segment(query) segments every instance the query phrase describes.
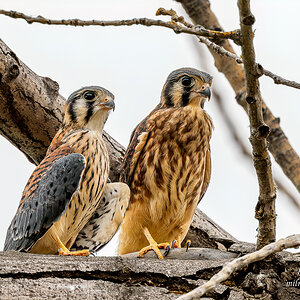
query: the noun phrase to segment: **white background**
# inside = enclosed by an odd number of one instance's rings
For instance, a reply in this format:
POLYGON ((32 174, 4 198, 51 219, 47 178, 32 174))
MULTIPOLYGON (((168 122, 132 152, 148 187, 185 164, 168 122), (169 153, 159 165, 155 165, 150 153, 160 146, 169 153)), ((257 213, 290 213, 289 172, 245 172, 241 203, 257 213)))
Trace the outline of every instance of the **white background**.
MULTIPOLYGON (((211 57, 204 46, 201 57, 195 45, 195 39, 187 35, 177 35, 165 28, 136 26, 128 27, 70 27, 35 24, 29 25, 23 20, 16 20, 0 15, 0 37, 17 55, 26 64, 39 75, 48 76, 60 84, 60 93, 65 97, 75 90, 86 85, 100 85, 112 91, 116 97, 116 110, 110 116, 105 128, 111 135, 123 145, 127 146, 131 131, 155 106, 159 100, 161 89, 168 74, 175 69, 184 66, 196 67, 208 72, 214 76, 213 86, 221 92, 227 108, 243 139, 250 149, 248 140, 249 132, 247 115, 236 103, 234 93, 224 77, 216 71, 211 57), (204 67, 200 63, 205 62, 204 67)), ((208 190, 199 207, 215 221, 238 239, 255 243, 257 222, 254 218, 254 211, 258 195, 258 187, 254 168, 243 156, 230 135, 213 99, 205 106, 213 120, 215 127, 211 144, 212 152, 212 179, 208 190)), ((255 29, 255 43, 257 60, 266 68, 284 77, 299 81, 299 43, 300 30, 299 21, 300 1, 290 0, 283 2, 279 0, 251 1, 253 12, 256 18, 255 29)), ((20 11, 33 16, 41 15, 53 19, 72 18, 105 20, 126 19, 137 17, 155 18, 155 11, 160 7, 175 9, 180 14, 184 14, 180 5, 174 1, 143 0, 75 1, 1 0, 1 9, 20 11)), ((6 231, 15 212, 23 189, 34 168, 21 153, 2 137, 0 137, 0 186, 1 190, 0 231, 0 250, 3 247, 6 231)), ((280 116, 282 127, 296 151, 300 150, 299 130, 300 126, 299 114, 300 110, 299 90, 273 84, 271 79, 262 76, 260 80, 263 98, 276 117, 280 116)), ((277 198, 277 238, 299 232, 300 214, 280 191, 277 198)), ((212 8, 225 30, 232 30, 240 27, 236 1, 212 0, 212 8)), ((116 239, 100 252, 106 255, 114 255, 116 239)), ((283 178, 285 184, 299 200, 299 194, 289 181, 283 178)), ((280 168, 273 162, 274 173, 282 178, 280 168)), ((240 49, 235 47, 236 51, 240 54, 240 49)))

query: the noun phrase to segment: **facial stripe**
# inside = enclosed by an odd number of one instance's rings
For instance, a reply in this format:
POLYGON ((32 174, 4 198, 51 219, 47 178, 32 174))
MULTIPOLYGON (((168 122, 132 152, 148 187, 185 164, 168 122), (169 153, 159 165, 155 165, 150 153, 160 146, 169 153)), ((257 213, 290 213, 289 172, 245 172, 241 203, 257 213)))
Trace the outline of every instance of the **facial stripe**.
POLYGON ((181 102, 182 106, 184 106, 188 105, 190 96, 190 91, 192 87, 184 87, 182 95, 181 102))
POLYGON ((170 107, 173 106, 174 106, 174 104, 172 100, 172 94, 171 96, 170 92, 172 89, 174 83, 173 81, 169 81, 166 86, 164 92, 165 104, 170 107))
POLYGON ((87 112, 87 113, 85 117, 85 121, 87 124, 90 119, 93 113, 93 106, 94 102, 86 102, 87 112))
POLYGON ((70 114, 71 120, 75 122, 77 118, 75 113, 74 108, 75 101, 73 101, 69 103, 68 112, 69 116, 70 114))

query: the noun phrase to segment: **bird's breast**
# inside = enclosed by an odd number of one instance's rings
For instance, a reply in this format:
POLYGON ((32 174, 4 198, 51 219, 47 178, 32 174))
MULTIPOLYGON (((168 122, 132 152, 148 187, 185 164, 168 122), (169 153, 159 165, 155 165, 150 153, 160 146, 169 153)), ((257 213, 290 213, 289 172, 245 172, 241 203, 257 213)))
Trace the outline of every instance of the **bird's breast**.
POLYGON ((149 202, 149 211, 150 219, 155 222, 163 218, 168 218, 171 224, 174 220, 180 221, 184 218, 185 214, 189 207, 197 205, 199 198, 201 188, 204 178, 206 157, 209 147, 209 143, 212 131, 212 123, 209 116, 201 109, 198 110, 176 111, 168 118, 165 116, 157 117, 153 122, 151 136, 141 156, 140 162, 133 181, 133 190, 139 190, 138 196, 149 202))
POLYGON ((86 166, 82 175, 80 185, 78 191, 74 193, 68 206, 65 214, 59 220, 60 225, 63 229, 62 231, 67 236, 62 240, 68 240, 70 234, 78 233, 83 227, 98 205, 102 195, 104 187, 107 181, 109 169, 109 159, 107 150, 101 136, 93 132, 89 132, 73 142, 73 147, 77 153, 81 153, 86 159, 86 166))

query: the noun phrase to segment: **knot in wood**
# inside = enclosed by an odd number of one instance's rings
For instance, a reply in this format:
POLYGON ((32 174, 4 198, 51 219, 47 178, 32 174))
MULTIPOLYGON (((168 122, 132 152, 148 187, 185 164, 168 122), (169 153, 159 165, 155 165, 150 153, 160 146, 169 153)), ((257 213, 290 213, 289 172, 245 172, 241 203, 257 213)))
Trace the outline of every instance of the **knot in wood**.
POLYGON ((263 65, 257 64, 256 63, 256 67, 257 77, 261 77, 263 75, 264 69, 262 66, 263 65))
POLYGON ((242 23, 245 25, 250 26, 254 24, 255 23, 255 19, 254 15, 250 14, 251 15, 246 16, 242 19, 242 23))
POLYGON ((259 134, 259 137, 257 138, 263 139, 267 138, 270 132, 270 130, 269 126, 265 125, 267 124, 262 124, 264 125, 259 126, 258 130, 259 134))
POLYGON ((246 102, 249 104, 251 104, 257 101, 256 100, 255 98, 251 96, 247 96, 246 98, 246 102))
POLYGON ((13 64, 9 69, 9 79, 11 80, 17 78, 20 73, 19 67, 15 64, 13 64))

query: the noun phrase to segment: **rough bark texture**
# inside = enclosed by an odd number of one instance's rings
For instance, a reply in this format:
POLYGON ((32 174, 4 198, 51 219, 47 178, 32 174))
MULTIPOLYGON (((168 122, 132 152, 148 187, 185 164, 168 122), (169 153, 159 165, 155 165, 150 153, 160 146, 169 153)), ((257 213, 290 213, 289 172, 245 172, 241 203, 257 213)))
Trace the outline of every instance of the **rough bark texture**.
MULTIPOLYGON (((156 259, 134 259, 119 257, 92 257, 84 258, 48 256, 10 252, 0 253, 0 299, 83 299, 81 298, 91 299, 176 299, 178 295, 189 291, 202 284, 222 268, 223 264, 231 260, 215 257, 210 259, 198 260, 168 260, 160 261, 156 259)), ((296 285, 299 278, 298 271, 300 264, 300 259, 287 253, 281 252, 269 261, 256 263, 250 265, 210 292, 203 299, 254 299, 296 299, 300 298, 300 289, 291 285, 296 285)))
POLYGON ((252 26, 255 22, 255 18, 250 11, 250 4, 249 0, 239 0, 238 3, 240 15, 241 37, 242 47, 242 53, 246 78, 247 93, 246 100, 249 105, 248 111, 250 124, 250 131, 251 133, 250 140, 253 152, 253 159, 259 185, 259 199, 256 208, 256 212, 255 216, 259 222, 257 242, 257 248, 259 249, 266 245, 275 241, 276 237, 276 221, 275 206, 276 192, 273 179, 270 159, 268 151, 266 138, 269 133, 269 127, 264 123, 262 111, 262 100, 259 87, 258 75, 256 67, 253 39, 254 34, 252 30, 252 26))
MULTIPOLYGON (((300 192, 300 158, 289 142, 285 134, 282 130, 279 123, 280 122, 279 118, 275 118, 270 110, 262 100, 262 105, 264 121, 270 128, 270 133, 268 137, 269 149, 275 160, 280 166, 285 174, 300 192)), ((248 108, 245 100, 246 96, 246 81, 243 66, 237 63, 230 58, 221 56, 210 49, 210 51, 214 59, 216 68, 225 75, 231 86, 235 92, 237 101, 244 109, 248 114, 248 108)), ((199 24, 209 29, 218 30, 223 30, 216 17, 210 8, 210 1, 206 0, 175 0, 182 4, 187 13, 195 24, 199 24)), ((213 41, 227 50, 233 53, 235 53, 229 41, 222 39, 214 39, 213 41)))

